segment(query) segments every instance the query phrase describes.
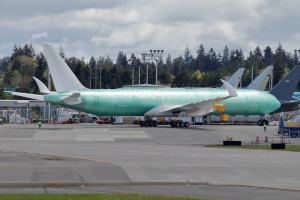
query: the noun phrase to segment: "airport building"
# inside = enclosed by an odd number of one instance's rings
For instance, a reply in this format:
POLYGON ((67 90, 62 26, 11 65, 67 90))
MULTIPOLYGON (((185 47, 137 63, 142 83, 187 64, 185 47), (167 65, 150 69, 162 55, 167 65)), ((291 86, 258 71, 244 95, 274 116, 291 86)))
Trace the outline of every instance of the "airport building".
MULTIPOLYGON (((35 100, 0 100, 0 115, 5 123, 29 123, 29 119, 31 122, 38 119, 42 119, 43 121, 47 121, 48 119, 49 114, 49 109, 46 103, 47 102, 35 100)), ((51 117, 52 117, 56 116, 56 112, 57 108, 56 106, 51 106, 51 117)))

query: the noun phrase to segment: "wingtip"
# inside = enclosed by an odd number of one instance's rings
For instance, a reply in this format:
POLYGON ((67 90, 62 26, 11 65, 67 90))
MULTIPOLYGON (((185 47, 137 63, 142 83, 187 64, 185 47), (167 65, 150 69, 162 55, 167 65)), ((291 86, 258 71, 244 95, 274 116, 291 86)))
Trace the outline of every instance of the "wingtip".
POLYGON ((235 97, 239 96, 238 95, 236 91, 229 83, 222 79, 221 80, 226 88, 228 92, 229 96, 235 97))

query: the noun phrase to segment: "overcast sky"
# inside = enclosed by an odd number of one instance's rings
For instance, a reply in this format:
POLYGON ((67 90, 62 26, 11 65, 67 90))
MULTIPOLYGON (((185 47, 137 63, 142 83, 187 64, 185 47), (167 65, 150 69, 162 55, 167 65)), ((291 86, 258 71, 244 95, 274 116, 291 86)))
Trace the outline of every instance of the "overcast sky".
POLYGON ((139 55, 152 49, 165 49, 164 58, 168 53, 174 58, 182 55, 187 44, 195 57, 199 44, 203 44, 206 52, 211 48, 222 53, 224 46, 228 45, 229 49, 242 49, 246 55, 258 45, 262 50, 269 45, 274 52, 280 42, 286 50, 292 52, 296 49, 300 49, 300 1, 288 0, 178 0, 42 0, 0 0, 0 57, 11 55, 14 44, 23 45, 27 43, 32 43, 37 54, 42 51, 41 42, 48 42, 62 46, 67 57, 75 56, 79 58, 84 57, 87 61, 92 56, 96 57, 109 55, 114 62, 119 51, 126 53, 128 57, 132 53, 139 55))

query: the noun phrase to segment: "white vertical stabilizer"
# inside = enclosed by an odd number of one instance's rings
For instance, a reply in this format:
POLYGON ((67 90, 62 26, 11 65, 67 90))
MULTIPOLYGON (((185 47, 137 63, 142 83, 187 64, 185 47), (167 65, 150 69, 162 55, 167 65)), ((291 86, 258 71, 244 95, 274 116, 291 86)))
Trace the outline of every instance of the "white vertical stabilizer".
POLYGON ((52 45, 47 43, 43 43, 42 45, 47 61, 48 65, 56 91, 59 92, 72 91, 76 91, 84 89, 86 89, 80 82, 56 50, 52 45))
POLYGON ((270 78, 273 71, 273 66, 268 66, 260 75, 255 78, 256 79, 252 81, 247 87, 247 89, 264 90, 265 90, 267 84, 270 78))
MULTIPOLYGON (((237 88, 242 78, 243 74, 245 70, 245 68, 239 68, 228 80, 227 82, 234 88, 237 88)), ((221 88, 225 89, 226 88, 224 84, 219 88, 221 88)))

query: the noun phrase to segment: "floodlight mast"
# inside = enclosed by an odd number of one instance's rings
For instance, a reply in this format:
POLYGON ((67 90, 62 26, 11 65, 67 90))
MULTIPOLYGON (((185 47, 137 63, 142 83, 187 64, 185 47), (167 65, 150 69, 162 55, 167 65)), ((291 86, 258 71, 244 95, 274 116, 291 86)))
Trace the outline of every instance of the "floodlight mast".
POLYGON ((158 77, 158 71, 157 69, 158 61, 162 59, 162 57, 164 50, 150 50, 150 56, 152 60, 152 63, 154 59, 155 61, 156 72, 155 77, 155 83, 157 89, 158 83, 157 85, 158 77))
POLYGON ((142 53, 142 56, 143 64, 146 64, 146 86, 148 89, 148 69, 149 61, 151 61, 152 60, 151 55, 152 54, 142 53))

